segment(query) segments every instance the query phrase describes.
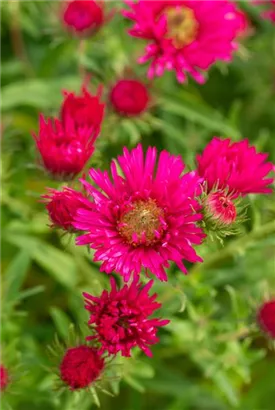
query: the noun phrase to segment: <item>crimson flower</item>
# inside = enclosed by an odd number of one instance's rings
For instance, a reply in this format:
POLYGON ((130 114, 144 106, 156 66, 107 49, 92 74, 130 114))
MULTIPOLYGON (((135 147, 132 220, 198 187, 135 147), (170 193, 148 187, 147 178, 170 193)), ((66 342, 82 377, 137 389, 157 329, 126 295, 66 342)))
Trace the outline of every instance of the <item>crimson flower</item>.
POLYGON ((0 367, 0 390, 3 391, 6 389, 9 383, 9 377, 7 368, 1 364, 0 367))
POLYGON ((69 0, 64 2, 62 10, 62 17, 64 26, 73 34, 80 36, 88 36, 99 29, 104 24, 106 16, 105 17, 104 5, 103 0, 99 1, 89 0, 69 0))
POLYGON ((112 87, 109 98, 113 108, 116 112, 123 116, 136 116, 147 110, 150 99, 150 97, 147 86, 140 81, 132 79, 121 79, 112 87))
POLYGON ((66 231, 74 232, 75 230, 73 224, 74 218, 79 208, 89 209, 93 208, 91 202, 86 199, 83 194, 68 187, 65 187, 60 191, 54 189, 48 188, 48 194, 42 196, 44 202, 50 218, 53 227, 61 228, 66 231))
POLYGON ((185 82, 188 74, 201 84, 205 81, 203 73, 219 60, 229 62, 232 58, 233 51, 238 48, 237 38, 245 28, 244 16, 238 9, 233 1, 223 0, 216 1, 212 0, 203 1, 191 0, 157 0, 153 1, 143 0, 127 1, 130 9, 123 12, 124 16, 133 21, 133 26, 129 32, 134 37, 141 38, 147 42, 145 53, 139 60, 140 63, 151 62, 148 74, 149 78, 162 75, 166 69, 175 71, 178 81, 185 82))
POLYGON ((150 296, 148 293, 153 284, 153 280, 149 281, 143 288, 136 277, 130 285, 124 285, 122 289, 117 289, 114 278, 111 277, 111 291, 104 290, 99 298, 86 293, 83 294, 86 303, 85 307, 91 314, 88 324, 94 329, 95 335, 88 336, 87 340, 97 340, 101 345, 101 352, 107 351, 110 354, 116 354, 121 351, 122 356, 131 356, 130 350, 137 345, 147 356, 152 356, 149 346, 158 342, 157 333, 158 327, 164 326, 169 323, 169 320, 162 320, 154 318, 149 318, 155 310, 161 307, 161 303, 156 302, 157 293, 150 296))
POLYGON ((264 332, 268 334, 271 338, 275 339, 275 298, 264 303, 260 308, 258 312, 258 320, 259 324, 264 332))
POLYGON ((86 388, 91 384, 98 379, 104 367, 104 360, 98 350, 92 347, 81 345, 76 347, 70 348, 67 349, 62 359, 60 366, 60 378, 65 384, 69 386, 70 390, 74 390, 86 388))
POLYGON ((257 153, 254 146, 249 146, 248 139, 237 142, 233 142, 229 139, 222 139, 214 137, 206 147, 201 155, 197 155, 198 174, 205 180, 208 192, 215 188, 223 190, 226 189, 234 196, 245 195, 252 193, 269 193, 273 191, 268 185, 273 182, 273 178, 266 178, 269 173, 273 168, 273 164, 266 161, 268 154, 261 153, 257 153))
POLYGON ((99 134, 101 122, 103 118, 104 105, 100 102, 99 95, 93 96, 83 86, 82 96, 75 96, 73 93, 65 92, 65 98, 61 108, 61 120, 55 118, 46 120, 42 114, 40 115, 38 136, 34 134, 37 147, 40 153, 43 166, 55 179, 68 180, 72 179, 82 170, 94 151, 94 143, 99 134))
POLYGON ((157 165, 157 152, 156 148, 149 147, 145 157, 141 145, 129 152, 125 147, 122 156, 118 156, 118 163, 123 173, 118 173, 116 162, 112 161, 111 168, 112 180, 107 172, 91 168, 89 174, 95 185, 89 184, 86 180, 82 182, 88 194, 93 198, 94 210, 79 209, 74 224, 75 228, 87 232, 76 240, 78 245, 88 245, 95 250, 94 261, 103 261, 100 270, 109 273, 115 272, 120 273, 127 282, 132 274, 137 277, 143 268, 150 271, 161 280, 167 280, 165 269, 169 267, 169 261, 174 261, 183 272, 188 273, 182 261, 196 262, 203 261, 196 253, 192 246, 200 244, 205 236, 202 230, 195 224, 203 217, 199 212, 200 207, 196 197, 199 192, 201 179, 193 172, 183 174, 185 165, 179 156, 174 156, 165 151, 161 151, 157 165))

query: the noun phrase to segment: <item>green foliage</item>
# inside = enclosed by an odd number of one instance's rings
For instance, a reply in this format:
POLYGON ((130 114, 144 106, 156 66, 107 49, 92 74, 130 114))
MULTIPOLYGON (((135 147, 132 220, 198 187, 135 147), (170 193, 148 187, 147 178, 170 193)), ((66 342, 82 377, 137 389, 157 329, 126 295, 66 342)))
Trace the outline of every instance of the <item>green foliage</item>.
MULTIPOLYGON (((84 52, 79 49, 78 42, 63 32, 58 23, 57 2, 35 1, 1 1, 2 67, 2 184, 2 265, 3 275, 2 298, 2 361, 12 370, 13 382, 3 397, 3 406, 17 410, 93 409, 100 401, 102 409, 139 410, 274 410, 274 349, 254 325, 256 308, 265 298, 274 294, 275 207, 273 199, 261 196, 249 198, 248 217, 242 227, 242 236, 225 239, 224 244, 208 241, 198 249, 205 263, 189 267, 189 275, 184 276, 172 265, 168 283, 155 283, 154 288, 163 304, 160 315, 171 320, 167 328, 160 331, 160 343, 153 348, 154 357, 150 359, 137 351, 132 359, 117 359, 121 382, 114 377, 110 387, 116 398, 100 393, 72 395, 70 391, 60 395, 54 389, 54 376, 46 370, 50 366, 45 347, 51 343, 57 333, 62 341, 66 339, 71 321, 83 327, 87 319, 81 294, 84 290, 97 295, 109 285, 107 275, 101 273, 85 248, 74 246, 74 240, 50 229, 42 205, 37 201, 47 186, 57 187, 56 182, 50 181, 36 165, 36 155, 31 132, 37 130, 39 111, 49 116, 58 112, 64 89, 78 91, 82 81, 80 74, 84 69, 92 75, 92 88, 104 83, 104 96, 108 97, 108 87, 130 67, 137 77, 146 81, 146 67, 136 65, 141 43, 126 35, 127 23, 118 14, 95 36, 85 40, 84 52), (21 49, 15 46, 21 37, 23 41, 21 49)), ((270 153, 271 160, 275 163, 275 147, 274 28, 267 22, 263 22, 252 6, 243 2, 242 7, 248 11, 255 26, 254 34, 242 42, 246 52, 236 56, 231 65, 211 68, 207 82, 203 87, 190 80, 189 84, 179 85, 170 72, 151 84, 152 106, 149 112, 137 119, 122 119, 109 112, 95 153, 89 165, 104 168, 120 153, 123 145, 133 148, 140 140, 145 147, 151 144, 181 156, 189 168, 194 167, 194 157, 214 135, 229 136, 236 141, 246 137, 259 149, 270 153)), ((120 9, 120 4, 109 2, 108 7, 120 9)))

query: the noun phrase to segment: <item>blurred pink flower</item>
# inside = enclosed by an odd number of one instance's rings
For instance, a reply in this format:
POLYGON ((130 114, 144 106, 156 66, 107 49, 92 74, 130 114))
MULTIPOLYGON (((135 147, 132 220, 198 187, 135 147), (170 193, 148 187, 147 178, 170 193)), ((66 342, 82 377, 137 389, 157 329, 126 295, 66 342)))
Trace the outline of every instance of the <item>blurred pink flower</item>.
POLYGON ((255 0, 252 2, 256 5, 260 5, 265 7, 265 10, 261 13, 262 17, 269 20, 274 23, 275 23, 275 0, 255 0))
POLYGON ((244 14, 239 11, 234 3, 226 0, 204 0, 200 1, 190 0, 140 0, 136 2, 132 1, 126 2, 131 9, 123 11, 123 15, 134 22, 134 26, 129 32, 132 36, 144 39, 149 43, 144 56, 140 58, 139 63, 151 62, 148 74, 149 78, 162 75, 165 70, 175 70, 178 82, 185 82, 186 74, 190 74, 197 82, 202 83, 206 80, 201 72, 208 70, 216 61, 221 60, 228 62, 232 60, 232 52, 238 48, 236 40, 239 34, 245 29, 244 14))
POLYGON ((271 338, 275 339, 275 299, 266 302, 259 308, 258 315, 258 321, 263 331, 268 334, 271 338))
POLYGON ((93 199, 95 207, 94 212, 79 208, 74 225, 76 229, 87 231, 84 235, 77 238, 77 245, 89 244, 91 248, 96 250, 94 257, 94 261, 103 261, 100 270, 109 273, 114 271, 121 274, 127 282, 133 273, 137 277, 143 268, 150 271, 161 280, 167 280, 165 269, 169 267, 169 261, 174 261, 183 272, 187 272, 182 260, 196 263, 202 261, 193 248, 194 245, 200 244, 205 236, 200 228, 196 224, 203 216, 199 213, 199 204, 195 197, 199 190, 200 180, 195 172, 183 173, 185 165, 179 156, 174 156, 165 151, 161 151, 157 167, 156 162, 157 152, 156 148, 148 148, 145 158, 141 145, 129 152, 126 147, 117 161, 123 173, 118 173, 116 162, 112 162, 111 167, 112 181, 106 171, 91 169, 89 175, 97 187, 82 180, 84 186, 93 199))
POLYGON ((267 186, 273 182, 273 178, 265 178, 273 168, 272 163, 266 161, 268 154, 261 153, 257 153, 254 146, 250 147, 248 139, 233 143, 230 139, 222 139, 214 137, 206 147, 201 155, 197 155, 198 174, 204 179, 207 185, 207 191, 210 192, 213 188, 218 189, 228 189, 230 194, 235 196, 246 195, 252 193, 269 193, 273 190, 267 186))
POLYGON ((88 324, 94 329, 95 335, 87 337, 87 340, 97 340, 101 345, 101 353, 106 351, 110 354, 116 354, 121 351, 122 356, 131 356, 130 350, 137 345, 147 356, 152 356, 149 346, 158 342, 157 333, 158 327, 164 326, 169 323, 169 320, 162 320, 155 318, 148 319, 155 311, 161 307, 160 303, 156 302, 156 293, 151 296, 148 293, 153 284, 153 280, 149 281, 143 288, 136 277, 130 285, 124 285, 122 289, 117 289, 114 278, 111 277, 111 291, 104 290, 100 297, 95 297, 87 293, 83 294, 86 303, 85 307, 91 314, 88 324))
POLYGON ((1 364, 0 367, 0 391, 3 392, 7 387, 10 381, 10 380, 7 368, 1 364))
POLYGON ((79 36, 87 36, 91 35, 95 31, 96 31, 104 24, 106 16, 105 16, 103 0, 99 1, 89 0, 69 0, 67 1, 63 1, 62 8, 62 17, 64 26, 72 33, 79 36))
POLYGON ((148 89, 145 84, 138 80, 130 79, 121 79, 114 84, 111 89, 109 98, 113 108, 118 113, 123 116, 135 116, 139 115, 145 111, 148 107, 150 99, 150 95, 148 89))

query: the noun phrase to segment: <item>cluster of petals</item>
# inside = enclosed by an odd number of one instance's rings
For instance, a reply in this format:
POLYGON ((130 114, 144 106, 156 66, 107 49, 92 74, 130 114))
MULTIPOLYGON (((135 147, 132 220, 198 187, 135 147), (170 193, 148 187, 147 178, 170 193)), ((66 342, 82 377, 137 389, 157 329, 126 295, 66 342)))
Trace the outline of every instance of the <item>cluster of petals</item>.
POLYGON ((81 181, 88 194, 93 198, 94 210, 79 209, 76 216, 74 225, 76 229, 86 231, 84 235, 77 238, 77 245, 88 245, 95 250, 94 261, 103 261, 100 270, 109 273, 116 272, 121 274, 127 282, 133 273, 134 277, 140 274, 142 268, 147 269, 161 280, 167 280, 165 269, 169 267, 169 261, 174 261, 183 272, 187 273, 183 260, 194 263, 202 261, 192 246, 201 244, 205 236, 201 228, 197 226, 197 221, 201 220, 200 206, 195 196, 199 193, 201 180, 195 172, 183 173, 185 166, 180 156, 174 156, 165 151, 161 151, 157 164, 157 152, 156 148, 149 147, 145 156, 140 144, 134 149, 130 151, 125 147, 122 155, 116 159, 122 172, 118 172, 115 160, 111 165, 111 179, 107 171, 91 169, 89 174, 94 184, 90 184, 86 181, 81 181))
POLYGON ((87 387, 98 379, 104 367, 104 359, 100 353, 96 348, 85 345, 80 345, 76 347, 68 348, 65 353, 60 364, 60 377, 63 382, 72 390, 82 389, 87 387))
POLYGON ((4 391, 7 387, 9 383, 9 377, 7 368, 2 364, 0 366, 0 391, 4 391))
POLYGON ((266 161, 268 154, 257 152, 254 146, 249 146, 249 142, 247 139, 237 142, 233 142, 229 139, 223 139, 214 137, 206 147, 201 155, 197 155, 197 170, 199 175, 203 178, 206 183, 208 192, 215 188, 222 190, 227 189, 230 194, 234 196, 244 196, 248 194, 253 194, 269 193, 273 191, 269 186, 275 179, 267 177, 270 172, 273 168, 273 164, 266 161))
POLYGON ((136 1, 126 1, 130 9, 123 12, 124 16, 135 22, 129 33, 133 36, 143 39, 148 42, 144 56, 139 59, 139 63, 151 62, 148 74, 149 78, 162 75, 165 70, 174 70, 179 82, 184 82, 188 73, 198 82, 202 84, 205 80, 203 72, 208 70, 218 60, 229 62, 232 58, 233 51, 238 48, 238 37, 246 27, 246 20, 244 14, 237 8, 235 3, 227 0, 147 0, 140 0, 136 1))
POLYGON ((42 196, 46 208, 52 225, 51 226, 63 229, 63 230, 71 232, 75 231, 73 224, 75 217, 79 208, 92 209, 92 203, 86 199, 83 194, 75 190, 65 186, 62 190, 58 190, 50 188, 48 188, 48 193, 42 196))
POLYGON ((37 147, 41 156, 42 163, 48 173, 57 179, 61 179, 65 180, 74 178, 83 168, 93 153, 95 141, 99 134, 104 112, 104 105, 100 101, 100 97, 99 93, 93 97, 84 86, 82 90, 82 95, 78 96, 72 93, 65 92, 64 99, 61 109, 60 119, 55 118, 45 119, 41 113, 39 123, 39 131, 37 135, 34 135, 37 147))
POLYGON ((63 2, 62 7, 62 17, 63 23, 66 29, 73 34, 80 36, 87 36, 98 30, 104 23, 106 18, 104 9, 104 5, 103 1, 85 0, 69 0, 63 2))
POLYGON ((263 331, 267 334, 273 339, 275 339, 275 299, 270 299, 272 300, 267 301, 259 308, 258 315, 258 320, 259 324, 263 331))
POLYGON ((104 290, 99 298, 86 293, 83 294, 86 303, 85 307, 90 313, 90 318, 88 323, 93 329, 95 333, 93 336, 88 336, 87 340, 95 340, 101 344, 100 352, 107 352, 111 355, 121 352, 122 356, 131 357, 131 349, 137 346, 147 354, 145 355, 152 356, 149 346, 158 342, 157 332, 159 327, 164 326, 169 323, 169 320, 161 320, 157 318, 149 318, 155 311, 161 307, 161 304, 156 301, 157 294, 150 296, 148 293, 153 284, 153 280, 149 281, 143 288, 136 277, 130 285, 125 284, 122 289, 117 289, 114 278, 111 277, 111 291, 104 290))
POLYGON ((145 84, 138 80, 134 79, 121 79, 116 82, 111 89, 109 98, 112 106, 115 111, 122 116, 136 116, 142 114, 147 108, 150 101, 150 97, 149 93, 145 84))

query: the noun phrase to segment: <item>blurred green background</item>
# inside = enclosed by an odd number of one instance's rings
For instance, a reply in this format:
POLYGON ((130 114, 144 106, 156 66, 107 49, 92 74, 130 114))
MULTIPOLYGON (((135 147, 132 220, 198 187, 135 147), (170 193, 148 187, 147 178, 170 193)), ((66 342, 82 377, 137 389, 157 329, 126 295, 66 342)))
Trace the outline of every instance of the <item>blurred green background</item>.
MULTIPOLYGON (((74 239, 50 229, 42 204, 38 201, 46 186, 59 187, 57 183, 48 179, 37 165, 37 157, 31 131, 37 131, 39 113, 57 116, 64 89, 79 91, 82 80, 79 74, 85 70, 92 74, 92 88, 104 83, 104 96, 107 102, 109 87, 127 71, 146 83, 146 67, 136 65, 136 58, 141 54, 144 43, 127 36, 128 23, 119 14, 120 2, 109 2, 108 7, 118 10, 111 22, 103 27, 97 35, 86 40, 84 51, 79 49, 79 41, 64 32, 59 21, 58 2, 42 1, 1 1, 2 71, 2 241, 2 361, 12 374, 12 383, 3 396, 3 406, 17 410, 92 409, 95 405, 90 395, 58 394, 54 389, 54 376, 46 370, 49 364, 46 348, 57 333, 61 339, 66 338, 70 321, 82 325, 87 319, 81 295, 82 291, 98 294, 108 285, 107 275, 100 272, 85 248, 74 246, 74 239)), ((132 359, 118 359, 120 382, 113 381, 110 389, 119 395, 113 398, 99 393, 102 409, 137 410, 270 410, 274 410, 275 368, 274 346, 255 327, 255 313, 260 303, 275 292, 274 257, 275 244, 274 223, 275 208, 274 197, 252 196, 247 199, 249 220, 245 223, 241 237, 229 238, 224 245, 208 241, 198 250, 206 262, 189 268, 189 276, 184 276, 172 266, 168 283, 155 283, 154 288, 163 304, 161 316, 171 319, 171 324, 160 331, 160 343, 153 347, 154 358, 150 359, 137 351, 132 359)), ((248 13, 251 23, 251 36, 241 39, 241 48, 230 65, 218 65, 210 70, 206 84, 201 86, 190 80, 188 84, 179 85, 171 72, 149 85, 152 96, 152 106, 148 112, 136 119, 119 118, 108 109, 95 154, 89 165, 107 168, 111 159, 121 152, 123 146, 134 147, 140 140, 144 146, 153 145, 181 155, 189 168, 194 167, 194 157, 214 135, 231 137, 235 142, 246 136, 260 151, 270 152, 271 160, 275 163, 275 45, 274 26, 260 17, 256 8, 240 1, 239 6, 248 13)))

